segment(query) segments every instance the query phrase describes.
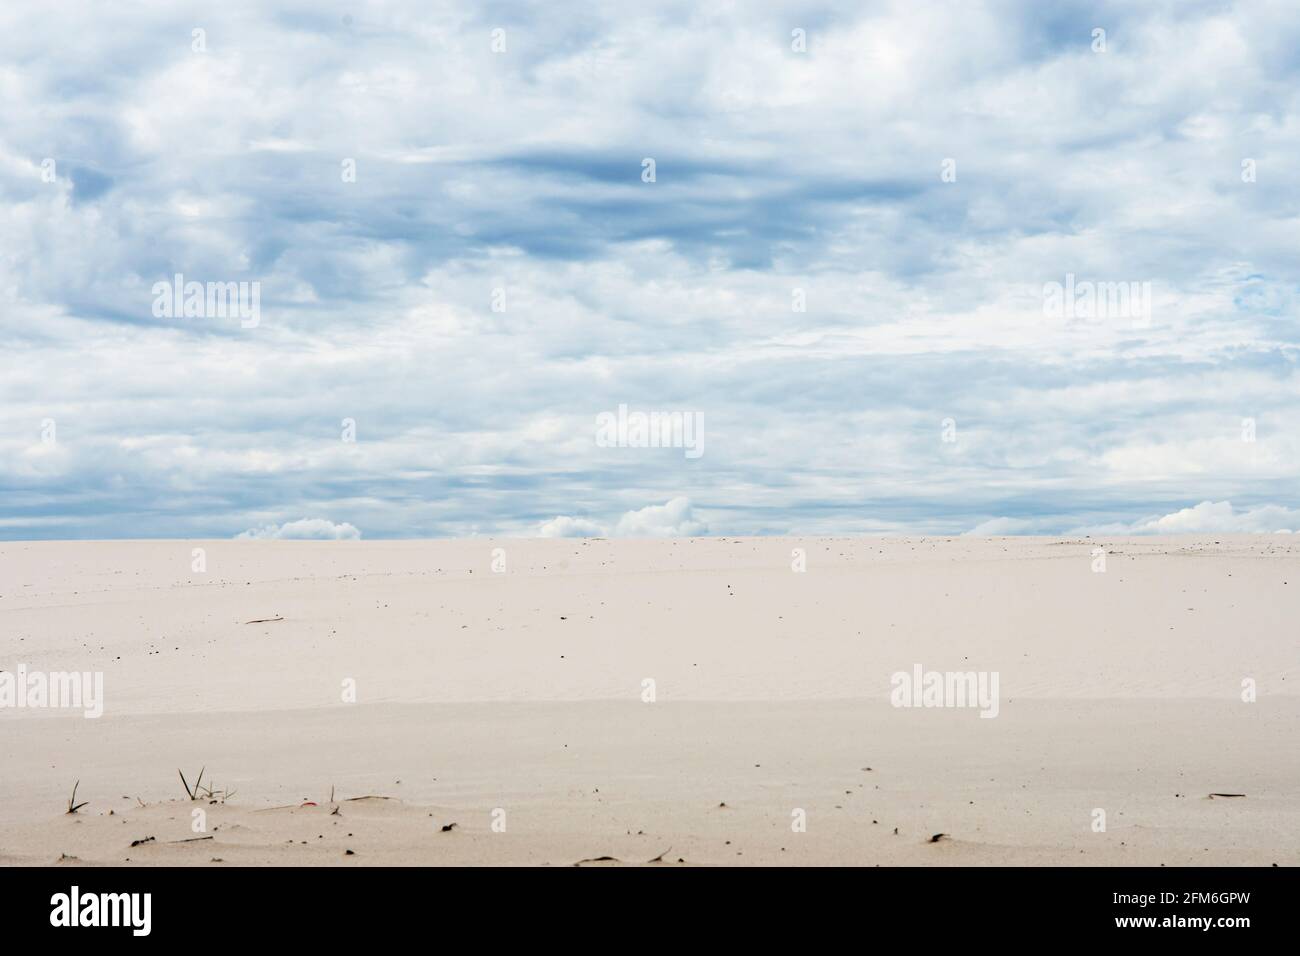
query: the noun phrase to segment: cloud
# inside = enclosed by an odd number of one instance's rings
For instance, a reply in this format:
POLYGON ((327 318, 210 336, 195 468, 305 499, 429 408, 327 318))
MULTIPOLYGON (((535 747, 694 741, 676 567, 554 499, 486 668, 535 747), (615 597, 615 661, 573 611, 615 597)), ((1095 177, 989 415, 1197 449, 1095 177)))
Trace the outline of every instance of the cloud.
POLYGON ((360 540, 361 532, 349 522, 337 523, 321 518, 297 520, 278 525, 274 524, 248 530, 236 535, 236 539, 285 539, 308 540, 360 540))
POLYGON ((1126 525, 1110 525, 1099 528, 1093 532, 1133 534, 1250 533, 1288 533, 1300 526, 1300 511, 1276 505, 1266 505, 1240 509, 1234 507, 1230 501, 1204 501, 1196 505, 1157 517, 1148 518, 1126 525))
POLYGON ((693 536, 707 534, 708 525, 694 515, 690 500, 684 497, 676 497, 663 505, 651 506, 625 513, 616 524, 614 531, 615 537, 664 537, 693 536))
POLYGON ((545 538, 593 537, 603 536, 606 532, 600 526, 586 519, 567 516, 558 516, 553 519, 544 523, 539 527, 537 536, 545 538))
POLYGON ((1131 521, 1117 521, 1071 526, 1064 515, 1030 518, 999 517, 982 521, 964 534, 975 536, 1030 535, 1068 536, 1085 535, 1165 535, 1219 533, 1289 533, 1300 527, 1300 510, 1272 504, 1237 509, 1227 500, 1215 502, 1207 500, 1198 504, 1162 515, 1155 515, 1131 521))
POLYGON ((653 505, 624 513, 614 525, 612 534, 602 525, 588 519, 568 516, 559 516, 542 524, 538 530, 538 537, 583 537, 606 536, 630 538, 671 537, 702 535, 708 533, 708 525, 694 514, 690 500, 679 495, 663 505, 653 505))
POLYGON ((1050 534, 1055 530, 1051 520, 1000 517, 984 521, 963 534, 970 536, 1004 536, 1050 534))

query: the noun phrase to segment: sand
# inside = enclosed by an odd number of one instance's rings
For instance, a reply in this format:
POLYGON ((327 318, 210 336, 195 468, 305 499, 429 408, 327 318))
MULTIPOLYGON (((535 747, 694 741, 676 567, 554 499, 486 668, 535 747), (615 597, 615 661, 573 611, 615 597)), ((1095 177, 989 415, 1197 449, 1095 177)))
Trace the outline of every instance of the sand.
POLYGON ((1297 865, 1300 854, 1300 543, 1278 535, 1058 540, 1037 538, 553 540, 350 542, 234 541, 23 542, 0 544, 0 670, 103 672, 103 717, 62 709, 0 708, 0 864, 371 865, 375 864, 932 865, 1297 865), (978 707, 893 707, 891 677, 915 668, 998 675, 997 717, 983 718, 978 707), (192 784, 201 767, 214 795, 190 801, 176 770, 192 784), (804 551, 807 571, 792 571, 792 549, 804 551), (63 812, 77 780, 79 812, 63 812))

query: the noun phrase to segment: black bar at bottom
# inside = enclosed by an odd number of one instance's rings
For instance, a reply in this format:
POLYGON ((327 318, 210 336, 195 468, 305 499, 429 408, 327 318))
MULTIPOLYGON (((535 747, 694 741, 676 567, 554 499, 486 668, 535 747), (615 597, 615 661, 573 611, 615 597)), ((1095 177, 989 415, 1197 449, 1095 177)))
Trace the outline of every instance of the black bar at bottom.
POLYGON ((347 940, 424 939, 447 945, 463 930, 495 942, 504 932, 612 946, 638 938, 664 943, 695 926, 715 938, 769 942, 772 932, 848 930, 861 944, 891 939, 969 942, 988 934, 1053 933, 1048 939, 1185 940, 1195 936, 1218 945, 1287 934, 1298 886, 1295 869, 1153 868, 878 868, 677 868, 670 874, 653 867, 618 870, 359 868, 85 869, 0 869, 0 919, 7 944, 29 936, 93 938, 152 939, 200 946, 256 941, 336 945, 347 940))

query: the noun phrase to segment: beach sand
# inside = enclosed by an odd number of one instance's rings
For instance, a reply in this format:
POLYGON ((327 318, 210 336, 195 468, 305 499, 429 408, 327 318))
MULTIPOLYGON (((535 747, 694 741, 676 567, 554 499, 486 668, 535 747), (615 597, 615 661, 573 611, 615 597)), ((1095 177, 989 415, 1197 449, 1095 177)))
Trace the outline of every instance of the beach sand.
POLYGON ((1053 540, 1040 538, 813 538, 606 540, 14 542, 0 545, 0 670, 103 672, 103 716, 88 720, 79 710, 0 708, 0 864, 370 865, 374 864, 935 865, 1297 865, 1300 855, 1300 542, 1277 535, 1053 540), (973 706, 893 707, 891 676, 917 668, 998 675, 996 718, 973 706), (215 796, 191 802, 176 771, 193 783, 201 768, 215 796), (792 571, 792 549, 803 549, 807 571, 792 571), (80 811, 64 813, 75 781, 80 811), (1243 701, 1243 681, 1254 681, 1256 700, 1243 701))

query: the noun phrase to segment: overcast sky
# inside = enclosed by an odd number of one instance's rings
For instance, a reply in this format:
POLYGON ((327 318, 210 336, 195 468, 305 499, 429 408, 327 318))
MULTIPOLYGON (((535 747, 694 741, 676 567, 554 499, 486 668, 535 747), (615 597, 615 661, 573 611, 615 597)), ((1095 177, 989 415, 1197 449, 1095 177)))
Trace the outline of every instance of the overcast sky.
POLYGON ((943 533, 1300 530, 1296 315, 1300 228, 1300 20, 1291 2, 593 4, 285 3, 85 3, 0 6, 0 538, 616 534, 943 533), (699 416, 703 450, 601 446, 596 419, 619 408, 699 416), (155 284, 184 281, 259 283, 258 318, 157 315, 155 284), (1131 314, 1053 315, 1048 289, 1069 283, 1149 283, 1150 305, 1131 314))

